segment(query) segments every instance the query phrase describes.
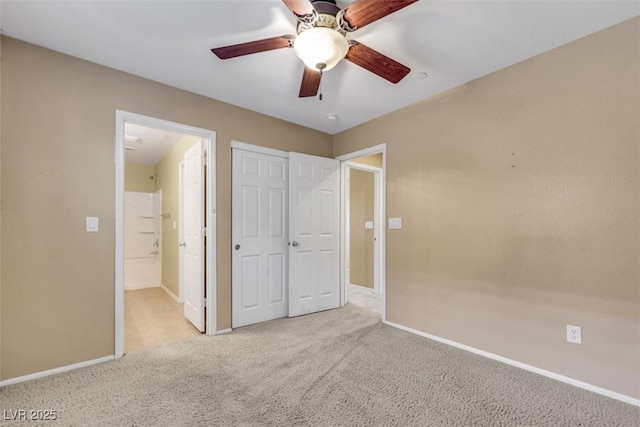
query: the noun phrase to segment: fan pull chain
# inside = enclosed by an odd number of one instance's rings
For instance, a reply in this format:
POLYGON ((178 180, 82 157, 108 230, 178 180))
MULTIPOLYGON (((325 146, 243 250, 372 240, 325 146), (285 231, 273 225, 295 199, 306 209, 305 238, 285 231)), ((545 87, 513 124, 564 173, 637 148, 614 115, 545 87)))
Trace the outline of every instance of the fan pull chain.
POLYGON ((323 71, 324 70, 320 69, 320 77, 319 94, 319 101, 322 101, 323 97, 322 90, 322 79, 323 71))

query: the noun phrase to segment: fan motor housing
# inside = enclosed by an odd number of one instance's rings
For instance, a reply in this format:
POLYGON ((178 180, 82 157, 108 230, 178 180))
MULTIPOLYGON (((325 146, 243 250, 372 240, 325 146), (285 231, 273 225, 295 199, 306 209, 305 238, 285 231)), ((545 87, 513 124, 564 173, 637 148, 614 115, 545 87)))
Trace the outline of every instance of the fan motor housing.
POLYGON ((336 30, 345 36, 346 32, 339 27, 336 16, 340 9, 336 4, 335 1, 329 0, 318 0, 311 2, 317 14, 317 18, 310 24, 305 22, 299 21, 297 27, 297 33, 299 34, 306 30, 315 27, 323 27, 336 30))

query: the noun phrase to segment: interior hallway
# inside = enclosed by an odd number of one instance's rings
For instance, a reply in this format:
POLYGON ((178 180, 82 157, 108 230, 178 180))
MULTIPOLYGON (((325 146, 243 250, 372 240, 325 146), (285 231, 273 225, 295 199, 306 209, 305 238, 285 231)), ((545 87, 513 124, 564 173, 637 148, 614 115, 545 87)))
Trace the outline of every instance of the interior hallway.
POLYGON ((161 287, 154 287, 144 289, 125 291, 125 353, 158 345, 179 341, 200 335, 199 331, 183 316, 183 304, 175 302, 161 287))

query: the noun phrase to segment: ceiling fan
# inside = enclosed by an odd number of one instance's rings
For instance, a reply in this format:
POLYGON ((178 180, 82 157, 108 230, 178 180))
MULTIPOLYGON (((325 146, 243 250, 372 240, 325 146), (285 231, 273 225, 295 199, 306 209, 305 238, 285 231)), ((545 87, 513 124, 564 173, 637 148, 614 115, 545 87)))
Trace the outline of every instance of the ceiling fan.
POLYGON ((296 54, 305 63, 299 97, 317 96, 323 72, 330 70, 343 59, 347 60, 395 84, 404 78, 410 72, 409 68, 353 39, 347 39, 346 35, 411 4, 419 0, 358 0, 341 10, 334 0, 282 0, 297 19, 297 36, 287 35, 211 49, 218 58, 227 59, 282 48, 293 48, 296 54))

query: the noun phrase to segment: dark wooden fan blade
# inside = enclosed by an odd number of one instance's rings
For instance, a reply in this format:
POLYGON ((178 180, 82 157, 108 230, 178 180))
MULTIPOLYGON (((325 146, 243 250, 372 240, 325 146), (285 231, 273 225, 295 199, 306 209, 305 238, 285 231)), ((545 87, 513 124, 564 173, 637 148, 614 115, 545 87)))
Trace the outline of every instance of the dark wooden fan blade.
POLYGON ((409 68, 378 52, 358 42, 351 40, 352 45, 346 55, 346 59, 395 84, 401 80, 410 72, 409 68))
POLYGON ((322 75, 320 72, 311 69, 305 66, 303 75, 302 82, 299 94, 299 97, 309 97, 317 95, 322 75))
POLYGON ((350 27, 354 29, 363 27, 371 23, 397 11, 419 0, 357 0, 345 9, 344 18, 350 27))
POLYGON ((295 16, 301 17, 313 14, 314 8, 309 0, 282 0, 285 4, 291 11, 295 16))
POLYGON ((285 35, 276 37, 228 46, 210 49, 212 52, 221 59, 227 59, 252 54, 277 49, 291 47, 295 36, 291 35, 285 35))

